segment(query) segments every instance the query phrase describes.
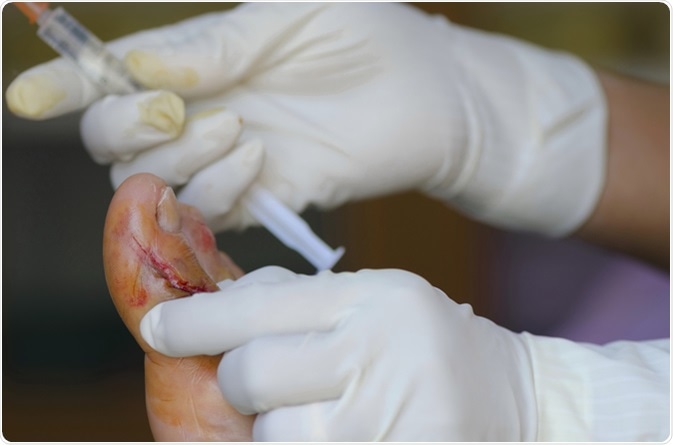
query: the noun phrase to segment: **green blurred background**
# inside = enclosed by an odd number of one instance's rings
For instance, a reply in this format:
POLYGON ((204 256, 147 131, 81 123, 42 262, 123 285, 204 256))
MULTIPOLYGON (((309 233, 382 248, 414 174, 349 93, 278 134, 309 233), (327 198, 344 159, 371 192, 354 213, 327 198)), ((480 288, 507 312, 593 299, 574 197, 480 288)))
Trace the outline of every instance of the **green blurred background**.
MULTIPOLYGON (((3 99, 2 121, 3 167, 2 398, 2 433, 10 441, 151 441, 145 413, 141 352, 119 319, 107 293, 102 269, 101 246, 103 222, 112 193, 107 168, 91 162, 78 139, 78 113, 43 122, 22 121, 9 113, 3 99)), ((553 333, 548 327, 559 321, 557 307, 539 307, 509 296, 522 294, 515 279, 530 260, 530 250, 559 251, 562 258, 580 258, 593 266, 578 275, 549 263, 547 269, 538 269, 546 286, 559 285, 544 278, 571 281, 585 287, 589 277, 611 265, 612 256, 585 246, 505 234, 471 222, 441 205, 413 193, 348 205, 328 213, 308 212, 303 216, 333 245, 346 245, 347 255, 338 270, 352 270, 367 267, 399 267, 417 272, 459 301, 472 303, 477 312, 513 329, 525 329, 538 333, 553 333)), ((662 3, 420 3, 415 5, 429 12, 445 14, 455 22, 526 39, 548 47, 574 52, 593 64, 662 83, 669 83, 670 10, 662 3)), ((232 3, 58 3, 105 41, 139 30, 170 23, 198 14, 234 7, 232 3)), ((52 50, 36 37, 35 30, 11 4, 4 4, 2 15, 2 90, 23 70, 54 57, 52 50)), ((262 228, 218 236, 218 242, 246 271, 268 264, 279 264, 299 272, 312 272, 301 257, 283 247, 262 228)), ((667 284, 667 277, 637 265, 629 265, 667 284)), ((557 302, 562 308, 574 303, 571 299, 557 302)))

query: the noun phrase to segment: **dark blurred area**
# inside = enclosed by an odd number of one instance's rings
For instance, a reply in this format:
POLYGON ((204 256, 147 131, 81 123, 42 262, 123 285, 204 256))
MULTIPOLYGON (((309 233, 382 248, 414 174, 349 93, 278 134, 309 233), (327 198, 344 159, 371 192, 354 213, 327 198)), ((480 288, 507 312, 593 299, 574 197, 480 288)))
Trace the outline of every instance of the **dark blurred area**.
MULTIPOLYGON (((78 132, 79 113, 39 123, 13 117, 3 99, 2 120, 3 167, 2 396, 2 433, 9 441, 152 441, 145 412, 141 351, 123 325, 109 297, 102 268, 101 245, 104 218, 112 193, 107 167, 96 165, 83 149, 78 132)), ((473 223, 439 203, 412 193, 352 204, 331 212, 307 212, 304 217, 332 246, 345 245, 348 253, 336 270, 391 267, 408 269, 421 275, 458 301, 472 303, 476 312, 512 329, 601 343, 618 339, 640 339, 669 336, 669 274, 575 241, 553 241, 531 236, 505 233, 473 223)), ((431 3, 416 5, 429 12, 442 13, 458 23, 515 36, 549 47, 573 52, 593 64, 668 85, 670 10, 662 3, 431 3)), ((66 9, 105 41, 136 31, 169 23, 206 12, 230 8, 232 4, 206 3, 64 3, 66 9)), ((35 28, 9 3, 2 10, 2 92, 21 71, 54 57, 54 52, 35 36, 35 28)), ((218 243, 245 271, 274 263, 301 273, 312 273, 312 269, 302 258, 279 243, 263 229, 218 235, 218 243)))

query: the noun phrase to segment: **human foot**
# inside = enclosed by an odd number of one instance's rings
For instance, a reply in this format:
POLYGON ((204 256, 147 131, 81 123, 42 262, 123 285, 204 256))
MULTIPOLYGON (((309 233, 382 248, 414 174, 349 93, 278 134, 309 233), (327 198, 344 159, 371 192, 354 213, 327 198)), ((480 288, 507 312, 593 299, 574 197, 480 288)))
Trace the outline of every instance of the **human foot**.
POLYGON ((138 324, 146 312, 160 302, 183 297, 199 292, 210 292, 218 290, 216 283, 228 278, 234 279, 242 275, 242 271, 223 253, 218 251, 212 234, 196 209, 178 202, 170 188, 158 177, 148 174, 139 174, 129 178, 119 187, 109 206, 104 232, 103 252, 106 280, 114 303, 125 324, 145 353, 146 399, 149 422, 155 439, 169 441, 251 441, 253 417, 241 415, 223 399, 217 384, 217 367, 221 356, 204 356, 185 358, 171 358, 154 351, 141 337, 138 324))

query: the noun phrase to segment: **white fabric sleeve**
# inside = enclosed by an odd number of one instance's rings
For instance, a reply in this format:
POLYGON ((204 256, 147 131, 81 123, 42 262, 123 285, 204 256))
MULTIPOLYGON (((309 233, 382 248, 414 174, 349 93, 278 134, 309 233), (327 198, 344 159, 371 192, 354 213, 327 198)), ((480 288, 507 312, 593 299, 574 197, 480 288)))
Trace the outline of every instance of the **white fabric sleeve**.
POLYGON ((602 346, 584 343, 577 343, 564 339, 534 336, 524 332, 524 337, 528 343, 532 361, 538 407, 538 441, 665 441, 670 433, 670 339, 665 339, 639 342, 629 341, 618 341, 602 346))

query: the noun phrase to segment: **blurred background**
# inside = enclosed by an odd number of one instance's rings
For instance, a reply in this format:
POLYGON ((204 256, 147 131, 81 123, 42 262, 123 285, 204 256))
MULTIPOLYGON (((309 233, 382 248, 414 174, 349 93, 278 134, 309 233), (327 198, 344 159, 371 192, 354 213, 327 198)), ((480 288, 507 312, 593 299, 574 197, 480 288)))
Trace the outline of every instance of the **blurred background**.
MULTIPOLYGON (((2 434, 9 441, 152 441, 145 412, 141 351, 123 326, 109 297, 103 275, 101 245, 104 218, 112 193, 107 168, 94 164, 84 150, 78 136, 79 113, 43 122, 23 121, 10 114, 3 99, 2 118, 3 199, 2 362, 2 434)), ((471 302, 476 312, 512 329, 599 343, 620 339, 643 339, 669 336, 669 273, 574 241, 555 241, 517 234, 507 234, 469 221, 441 204, 412 193, 348 205, 332 212, 306 211, 305 218, 332 246, 345 245, 348 252, 336 270, 394 267, 417 272, 459 302, 471 302)), ((668 85, 669 79, 670 10, 664 3, 418 3, 419 9, 444 14, 457 23, 516 36, 548 47, 574 52, 592 64, 668 85)), ((228 3, 94 3, 63 3, 70 13, 104 40, 207 12, 233 7, 228 3)), ((5 4, 2 13, 2 92, 21 71, 54 57, 52 50, 36 37, 35 31, 11 4, 5 4)), ((274 263, 305 274, 313 271, 301 257, 281 245, 262 228, 217 236, 219 245, 246 271, 274 263)))

